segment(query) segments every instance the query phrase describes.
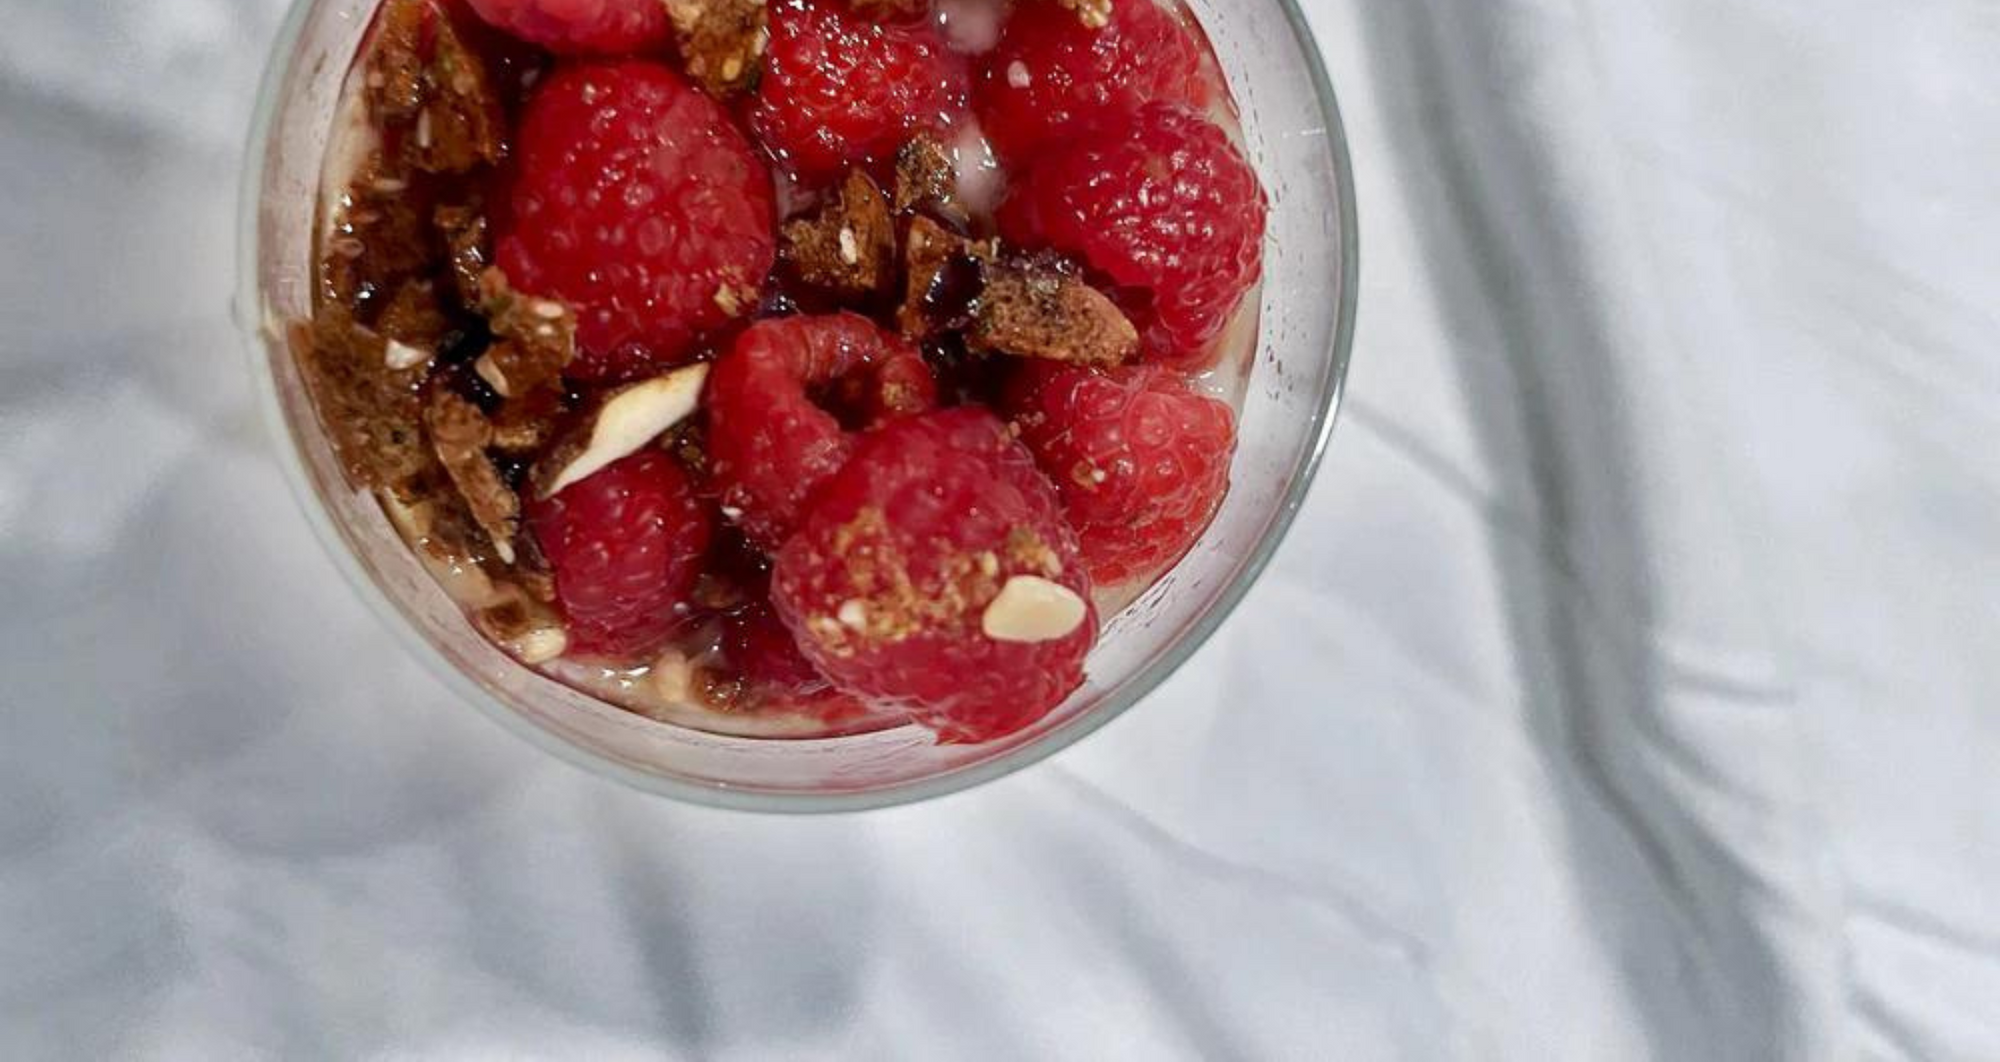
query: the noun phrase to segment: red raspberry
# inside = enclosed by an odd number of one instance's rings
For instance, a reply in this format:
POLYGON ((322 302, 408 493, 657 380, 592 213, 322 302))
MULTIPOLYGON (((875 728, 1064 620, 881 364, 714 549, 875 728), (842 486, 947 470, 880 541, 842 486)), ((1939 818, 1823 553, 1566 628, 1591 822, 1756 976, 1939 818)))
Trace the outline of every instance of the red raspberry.
POLYGON ((726 512, 760 548, 774 551, 795 528, 813 491, 847 461, 855 443, 834 413, 815 404, 814 395, 852 411, 865 424, 926 410, 936 405, 936 385, 922 355, 912 344, 851 313, 768 319, 748 328, 711 370, 705 393, 711 475, 726 512))
POLYGON ((579 355, 566 372, 580 380, 633 379, 682 360, 700 335, 755 307, 757 292, 775 257, 775 232, 771 175, 722 107, 664 65, 642 59, 580 63, 559 68, 530 100, 518 132, 516 169, 498 246, 498 261, 518 290, 560 297, 577 309, 579 355))
POLYGON ((1095 610, 1088 605, 1091 585, 1071 531, 1059 516, 1055 491, 1003 425, 985 410, 962 407, 894 421, 864 436, 848 464, 823 485, 808 517, 775 557, 771 600, 807 658, 834 682, 876 708, 904 711, 947 743, 978 742, 1019 730, 1047 714, 1082 682, 1084 660, 1096 637, 1095 610), (1067 634, 1041 641, 1001 641, 986 635, 983 622, 987 608, 1016 575, 1058 582, 1085 602, 1083 620, 1067 634))
POLYGON ((987 59, 977 89, 976 103, 983 130, 1001 157, 1017 162, 1096 115, 1126 112, 1152 100, 1178 101, 1201 106, 1208 95, 1201 72, 1199 44, 1179 19, 1151 0, 1122 0, 1112 6, 1111 22, 1097 30, 1083 25, 1073 11, 1057 3, 1028 2, 1017 5, 987 59))
POLYGON ((469 0, 469 4, 486 23, 519 38, 564 54, 626 54, 666 47, 671 38, 666 6, 658 0, 469 0))
POLYGON ((1092 579, 1103 586, 1150 574, 1184 556, 1208 525, 1227 490, 1235 436, 1234 416, 1227 404, 1189 391, 1177 377, 1151 365, 1101 372, 1044 361, 1025 363, 1009 383, 1005 404, 1026 445, 1057 486, 1066 516, 1077 532, 1092 579))
POLYGON ((834 687, 801 653, 793 636, 766 602, 758 601, 731 613, 726 619, 723 645, 728 662, 744 681, 750 705, 760 708, 800 711, 830 724, 858 720, 868 712, 855 697, 834 687))
POLYGON ((546 499, 529 503, 530 527, 554 571, 557 597, 567 623, 572 653, 631 660, 661 646, 690 611, 687 601, 711 538, 712 522, 681 465, 666 453, 652 449, 627 457, 546 499))
POLYGON ((1075 255, 1114 286, 1113 295, 1140 326, 1149 357, 1189 365, 1212 355, 1212 342, 1259 273, 1266 206, 1256 175, 1222 130, 1197 113, 1175 104, 1151 103, 1130 116, 1098 125, 1045 151, 1014 184, 997 217, 1004 237, 1032 247, 1051 247, 1075 255))
POLYGON ((828 0, 782 0, 770 12, 770 42, 751 114, 752 125, 763 142, 800 180, 808 184, 824 183, 842 175, 849 166, 891 158, 913 131, 945 128, 958 121, 966 107, 969 77, 964 60, 950 51, 938 30, 929 21, 875 22, 828 0))

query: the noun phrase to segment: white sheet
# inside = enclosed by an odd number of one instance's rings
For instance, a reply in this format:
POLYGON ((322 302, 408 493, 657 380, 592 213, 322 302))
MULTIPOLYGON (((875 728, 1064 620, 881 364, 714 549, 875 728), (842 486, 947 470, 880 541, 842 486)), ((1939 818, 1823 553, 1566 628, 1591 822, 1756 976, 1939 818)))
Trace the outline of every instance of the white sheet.
POLYGON ((0 39, 0 722, 0 1056, 38 1057, 1307 1058, 2000 1058, 2000 715, 2000 364, 1999 15, 1981 0, 1316 1, 1311 10, 1346 109, 1362 186, 1364 311, 1348 408, 1309 508, 1272 571, 1217 640, 1145 707, 1042 768, 936 804, 826 821, 710 813, 636 795, 551 762, 474 717, 399 653, 321 557, 266 455, 225 313, 239 141, 276 0, 23 0, 0 39))

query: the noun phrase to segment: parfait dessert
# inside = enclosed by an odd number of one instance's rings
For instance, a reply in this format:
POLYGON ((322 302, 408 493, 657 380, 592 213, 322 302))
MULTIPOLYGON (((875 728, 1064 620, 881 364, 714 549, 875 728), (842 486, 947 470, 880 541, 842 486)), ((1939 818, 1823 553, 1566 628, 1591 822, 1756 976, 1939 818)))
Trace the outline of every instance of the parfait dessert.
POLYGON ((1266 198, 1239 145, 1234 108, 1199 27, 1183 8, 1134 0, 384 0, 349 74, 323 174, 315 308, 289 335, 318 413, 354 488, 370 491, 474 626, 521 664, 643 716, 720 733, 775 737, 822 736, 916 723, 946 742, 985 742, 1040 720, 1081 684, 1100 625, 1194 546, 1227 491, 1240 383, 1254 344, 1266 198))

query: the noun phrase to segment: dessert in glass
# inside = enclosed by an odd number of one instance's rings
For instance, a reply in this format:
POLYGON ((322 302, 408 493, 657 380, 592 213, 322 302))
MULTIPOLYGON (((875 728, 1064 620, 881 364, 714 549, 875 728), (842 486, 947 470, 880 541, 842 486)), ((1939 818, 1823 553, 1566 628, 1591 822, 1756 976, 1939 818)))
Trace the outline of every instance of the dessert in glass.
POLYGON ((476 702, 568 756, 655 790, 742 806, 816 808, 877 804, 947 790, 1015 766, 1110 717, 1186 655, 1248 584, 1289 518, 1325 438, 1351 323, 1352 224, 1339 138, 1309 42, 1292 35, 1320 147, 1273 180, 1253 120, 1241 120, 1231 68, 1197 12, 1148 0, 389 0, 299 5, 264 104, 247 249, 270 408, 293 438, 296 481, 342 559, 476 702), (1273 283, 1296 179, 1311 180, 1323 243, 1313 284, 1273 283), (1300 311, 1270 307, 1272 288, 1333 293, 1306 329, 1320 349, 1287 349, 1300 311))

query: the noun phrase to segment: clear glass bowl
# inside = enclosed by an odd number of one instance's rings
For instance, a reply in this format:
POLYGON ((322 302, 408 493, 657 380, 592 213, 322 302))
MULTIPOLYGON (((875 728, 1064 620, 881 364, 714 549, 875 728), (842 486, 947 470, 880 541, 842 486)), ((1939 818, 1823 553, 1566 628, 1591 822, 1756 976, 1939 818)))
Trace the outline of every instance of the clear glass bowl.
POLYGON ((1110 622, 1089 662, 1086 686, 1037 725, 993 743, 939 747, 914 726, 830 739, 766 740, 726 737, 654 722, 595 700, 519 665, 482 639, 398 537, 372 496, 346 487, 284 340, 284 325, 310 312, 314 225, 321 169, 340 85, 378 0, 297 0, 286 19, 260 93, 244 177, 237 306, 250 346, 257 392, 290 482, 318 535, 355 586, 444 681, 490 717, 552 754, 644 790, 703 804, 769 811, 816 812, 883 806, 946 794, 1032 764, 1099 728, 1147 695, 1207 640, 1260 574, 1297 511, 1329 436, 1347 365, 1355 313, 1356 229, 1351 174, 1335 99, 1304 18, 1292 0, 1191 0, 1241 108, 1245 144, 1271 198, 1259 341, 1247 388, 1230 494, 1212 527, 1188 558, 1110 622))

